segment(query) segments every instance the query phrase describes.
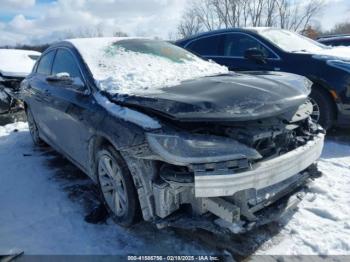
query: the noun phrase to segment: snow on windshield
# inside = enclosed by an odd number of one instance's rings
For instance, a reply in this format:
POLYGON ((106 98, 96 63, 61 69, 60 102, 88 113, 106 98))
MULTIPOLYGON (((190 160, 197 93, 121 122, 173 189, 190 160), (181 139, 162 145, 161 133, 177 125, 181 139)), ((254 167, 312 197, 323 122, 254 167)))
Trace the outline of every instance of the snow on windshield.
POLYGON ((41 54, 41 53, 34 51, 21 50, 9 49, 0 49, 0 72, 5 76, 19 76, 24 77, 30 73, 33 67, 36 60, 41 54))
POLYGON ((130 94, 144 92, 154 92, 161 91, 161 87, 173 86, 179 84, 183 81, 206 76, 228 73, 228 69, 213 62, 206 61, 181 48, 166 42, 136 38, 91 38, 89 39, 75 39, 69 40, 78 50, 87 64, 99 88, 112 94, 118 93, 123 94, 130 94))
POLYGON ((320 51, 327 48, 327 47, 317 42, 305 37, 295 33, 286 30, 272 29, 266 29, 264 30, 259 30, 258 33, 278 46, 285 51, 290 52, 304 51, 311 52, 315 52, 320 51))

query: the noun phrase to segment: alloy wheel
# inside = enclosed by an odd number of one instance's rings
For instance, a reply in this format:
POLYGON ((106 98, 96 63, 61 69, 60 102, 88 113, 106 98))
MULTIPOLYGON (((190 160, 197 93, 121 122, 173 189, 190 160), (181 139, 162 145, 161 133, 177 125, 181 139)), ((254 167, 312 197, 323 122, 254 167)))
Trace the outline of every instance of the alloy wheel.
POLYGON ((128 204, 126 192, 125 187, 125 183, 121 173, 121 170, 117 162, 110 156, 105 154, 99 157, 98 164, 98 173, 101 189, 106 202, 108 206, 115 215, 119 217, 123 216, 127 212, 128 204))
POLYGON ((311 103, 312 103, 313 108, 313 112, 311 113, 311 117, 314 121, 318 123, 320 119, 320 107, 317 103, 313 98, 309 98, 311 103))

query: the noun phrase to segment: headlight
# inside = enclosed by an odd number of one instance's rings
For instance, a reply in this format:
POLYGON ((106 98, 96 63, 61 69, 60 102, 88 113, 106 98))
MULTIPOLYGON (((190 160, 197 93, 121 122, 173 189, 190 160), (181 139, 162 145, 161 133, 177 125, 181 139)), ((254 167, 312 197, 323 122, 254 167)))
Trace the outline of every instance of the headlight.
POLYGON ((262 157, 256 150, 248 147, 232 139, 206 135, 200 135, 185 133, 175 133, 171 134, 155 133, 147 133, 146 136, 151 149, 155 153, 162 157, 167 162, 172 164, 183 165, 205 163, 209 163, 241 159, 258 159, 262 157))
POLYGON ((350 73, 350 62, 347 62, 339 60, 329 60, 328 62, 327 60, 327 64, 334 67, 338 68, 350 73))

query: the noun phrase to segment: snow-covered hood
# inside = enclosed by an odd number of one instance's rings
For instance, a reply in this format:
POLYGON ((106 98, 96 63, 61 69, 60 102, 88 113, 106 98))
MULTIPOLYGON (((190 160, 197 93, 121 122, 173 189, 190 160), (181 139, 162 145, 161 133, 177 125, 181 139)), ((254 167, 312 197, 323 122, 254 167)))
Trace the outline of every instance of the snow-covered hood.
POLYGON ((275 116, 297 108, 306 100, 310 92, 311 82, 304 77, 288 73, 274 72, 252 72, 248 74, 237 74, 233 73, 219 76, 205 77, 194 80, 184 81, 180 85, 163 88, 162 92, 152 93, 137 93, 130 95, 115 95, 111 97, 113 101, 121 105, 134 107, 154 112, 172 119, 183 121, 243 121, 259 119, 275 116))
POLYGON ((0 72, 3 76, 16 77, 26 77, 31 71, 35 63, 35 58, 40 57, 41 53, 34 51, 23 50, 11 49, 0 49, 0 72))
POLYGON ((228 69, 213 62, 206 61, 181 48, 166 42, 153 40, 145 38, 96 38, 74 39, 67 40, 77 49, 88 66, 98 88, 111 94, 129 94, 137 92, 152 92, 156 90, 160 91, 163 87, 179 85, 182 81, 194 79, 201 77, 209 76, 228 73, 228 69))
POLYGON ((349 61, 350 63, 350 47, 340 46, 338 47, 333 47, 321 49, 310 50, 303 52, 298 52, 304 54, 306 54, 305 53, 313 55, 316 58, 327 60, 338 60, 349 61))

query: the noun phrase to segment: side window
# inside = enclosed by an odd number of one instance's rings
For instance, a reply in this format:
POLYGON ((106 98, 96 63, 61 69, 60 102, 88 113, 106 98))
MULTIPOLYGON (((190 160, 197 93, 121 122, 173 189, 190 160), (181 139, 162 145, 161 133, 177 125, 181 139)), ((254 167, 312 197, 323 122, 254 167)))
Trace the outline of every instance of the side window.
POLYGON ((244 52, 248 49, 252 48, 256 48, 260 50, 269 58, 275 58, 275 56, 266 48, 259 42, 255 39, 247 35, 243 34, 236 33, 234 34, 227 34, 225 38, 224 45, 224 56, 244 57, 244 52))
POLYGON ((51 73, 51 69, 53 61, 55 54, 55 50, 54 50, 45 54, 41 57, 39 62, 37 66, 36 72, 40 74, 46 75, 50 75, 51 73))
POLYGON ((188 45, 187 48, 194 52, 195 53, 204 56, 221 56, 222 54, 222 45, 223 35, 214 35, 216 36, 212 36, 203 38, 196 40, 188 45))
POLYGON ((69 73, 70 77, 73 78, 77 78, 82 79, 79 69, 79 68, 74 58, 70 52, 66 50, 60 48, 57 52, 53 65, 52 74, 54 75, 60 73, 69 73))

